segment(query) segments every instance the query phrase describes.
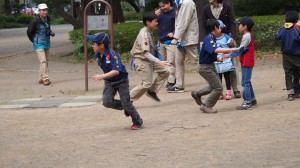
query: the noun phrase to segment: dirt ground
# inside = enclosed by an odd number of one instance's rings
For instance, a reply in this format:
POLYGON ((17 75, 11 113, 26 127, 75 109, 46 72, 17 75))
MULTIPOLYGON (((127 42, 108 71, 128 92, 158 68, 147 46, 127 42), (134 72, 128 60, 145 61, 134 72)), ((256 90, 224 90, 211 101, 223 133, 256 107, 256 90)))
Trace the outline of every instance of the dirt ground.
MULTIPOLYGON (((293 101, 287 101, 283 71, 280 58, 268 56, 264 59, 258 60, 253 72, 252 82, 258 103, 252 110, 240 111, 235 110, 235 106, 242 104, 242 99, 224 100, 219 101, 215 107, 219 112, 215 114, 203 114, 190 95, 190 91, 199 89, 207 84, 194 70, 193 66, 187 64, 186 81, 186 93, 167 93, 165 88, 162 88, 158 95, 162 99, 161 103, 154 102, 146 96, 134 103, 144 121, 144 128, 135 132, 130 130, 131 120, 124 116, 123 112, 105 108, 100 103, 93 106, 74 108, 57 108, 0 110, 0 167, 6 168, 11 167, 33 168, 38 167, 113 167, 120 168, 158 167, 167 168, 182 167, 197 168, 232 167, 241 168, 265 167, 280 168, 298 168, 300 164, 300 112, 299 108, 300 98, 293 101)), ((75 95, 98 95, 102 93, 103 83, 98 84, 90 83, 90 92, 84 92, 83 64, 71 64, 55 59, 49 62, 52 86, 46 87, 37 84, 37 63, 34 56, 28 54, 25 56, 13 58, 0 62, 1 68, 0 74, 1 80, 1 102, 21 98, 75 95)), ((139 79, 135 73, 130 70, 130 87, 134 87, 138 83, 139 79)), ((94 63, 89 63, 89 70, 90 74, 100 71, 94 63)))

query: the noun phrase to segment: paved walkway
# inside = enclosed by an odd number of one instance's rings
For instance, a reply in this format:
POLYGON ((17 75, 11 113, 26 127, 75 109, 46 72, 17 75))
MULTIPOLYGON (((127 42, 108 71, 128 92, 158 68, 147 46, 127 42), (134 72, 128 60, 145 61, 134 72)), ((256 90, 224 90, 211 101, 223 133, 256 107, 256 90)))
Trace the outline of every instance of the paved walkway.
MULTIPOLYGON (((100 102, 102 97, 101 96, 102 86, 98 84, 93 84, 90 80, 90 92, 84 91, 84 68, 83 64, 74 64, 66 63, 63 59, 65 55, 69 55, 73 50, 73 45, 67 43, 66 45, 51 49, 51 58, 49 64, 51 85, 47 86, 44 86, 37 83, 38 68, 39 68, 38 60, 34 51, 29 52, 25 52, 19 55, 11 56, 4 59, 0 59, 0 76, 1 80, 0 83, 1 87, 0 106, 0 110, 11 109, 34 108, 56 108, 77 107, 94 105, 100 102)), ((89 71, 90 75, 101 72, 95 63, 89 63, 89 71)))
POLYGON ((29 108, 50 108, 57 107, 61 108, 70 107, 77 107, 93 105, 101 101, 101 97, 99 96, 78 96, 74 97, 57 97, 41 98, 37 98, 19 99, 10 101, 4 104, 0 105, 0 109, 10 109, 29 108))

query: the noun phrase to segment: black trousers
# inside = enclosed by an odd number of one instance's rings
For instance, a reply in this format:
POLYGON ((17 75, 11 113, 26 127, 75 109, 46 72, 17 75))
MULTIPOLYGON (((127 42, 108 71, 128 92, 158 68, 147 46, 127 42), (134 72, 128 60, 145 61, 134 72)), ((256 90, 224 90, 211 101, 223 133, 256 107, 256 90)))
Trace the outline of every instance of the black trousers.
POLYGON ((222 84, 222 74, 224 74, 225 84, 226 82, 226 88, 227 90, 231 90, 231 82, 230 75, 231 71, 222 73, 219 74, 220 78, 222 84))
POLYGON ((138 122, 140 119, 139 113, 137 111, 130 100, 129 87, 129 82, 128 78, 123 78, 121 79, 113 82, 109 81, 105 81, 105 85, 104 87, 102 100, 105 107, 114 109, 119 110, 126 110, 129 114, 131 116, 133 124, 139 124, 138 122), (115 98, 116 92, 118 92, 120 96, 120 100, 116 100, 115 98))
POLYGON ((296 94, 300 94, 300 84, 299 79, 300 75, 299 71, 298 73, 296 69, 294 70, 293 79, 293 87, 294 91, 296 94))
POLYGON ((284 54, 283 52, 283 67, 285 72, 285 76, 286 88, 288 92, 288 94, 294 94, 294 87, 298 85, 299 85, 299 81, 300 67, 300 56, 284 54), (297 80, 297 76, 298 74, 298 78, 297 80))

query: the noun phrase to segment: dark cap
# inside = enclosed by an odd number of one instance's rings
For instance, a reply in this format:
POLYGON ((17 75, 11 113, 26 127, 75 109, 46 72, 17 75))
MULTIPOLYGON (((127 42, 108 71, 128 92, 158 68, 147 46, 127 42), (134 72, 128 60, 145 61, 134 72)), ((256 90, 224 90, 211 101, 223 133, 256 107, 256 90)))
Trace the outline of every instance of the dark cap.
POLYGON ((103 45, 108 46, 110 40, 108 39, 110 38, 109 35, 103 32, 98 32, 100 33, 97 33, 93 35, 86 35, 87 39, 93 42, 100 44, 105 44, 103 45))
POLYGON ((286 22, 290 22, 294 23, 298 21, 299 17, 297 11, 294 10, 290 10, 286 12, 286 19, 285 17, 286 22))
POLYGON ((246 25, 250 28, 252 28, 254 25, 254 21, 250 18, 252 17, 246 16, 243 17, 233 23, 238 24, 246 25))

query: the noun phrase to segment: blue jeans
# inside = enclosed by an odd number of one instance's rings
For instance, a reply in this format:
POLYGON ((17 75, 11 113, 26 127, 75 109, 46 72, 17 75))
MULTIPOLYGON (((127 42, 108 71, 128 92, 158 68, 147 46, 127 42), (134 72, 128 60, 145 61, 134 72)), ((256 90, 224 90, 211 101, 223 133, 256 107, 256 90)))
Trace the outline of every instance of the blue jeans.
POLYGON ((251 82, 252 73, 253 67, 242 67, 242 82, 243 92, 243 96, 244 102, 249 103, 250 103, 254 100, 256 99, 254 93, 251 82))

